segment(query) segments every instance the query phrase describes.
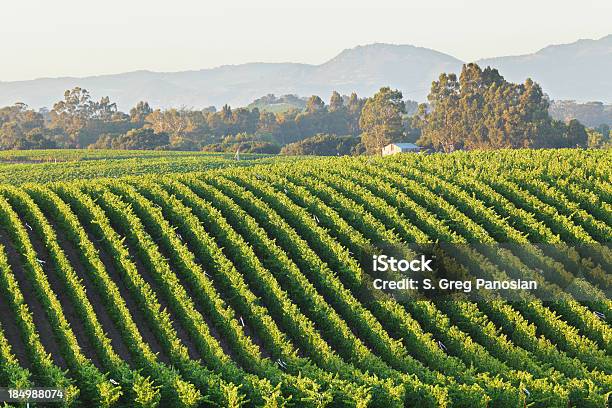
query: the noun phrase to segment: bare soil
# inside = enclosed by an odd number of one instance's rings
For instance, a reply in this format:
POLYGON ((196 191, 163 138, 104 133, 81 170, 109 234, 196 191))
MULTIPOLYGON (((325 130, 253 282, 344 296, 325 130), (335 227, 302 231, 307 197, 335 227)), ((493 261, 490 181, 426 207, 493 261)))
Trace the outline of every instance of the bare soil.
POLYGON ((43 261, 42 268, 53 291, 60 302, 64 315, 68 321, 80 347, 82 352, 98 369, 102 370, 103 368, 97 355, 96 350, 86 329, 84 323, 79 315, 71 298, 68 294, 68 290, 62 279, 59 278, 58 273, 54 266, 50 255, 41 238, 33 231, 26 228, 31 242, 37 254, 37 258, 43 261))
MULTIPOLYGON (((20 330, 16 320, 14 312, 10 305, 7 297, 2 293, 0 296, 0 323, 4 335, 8 342, 11 346, 11 350, 19 362, 22 367, 26 368, 30 367, 30 363, 25 344, 22 339, 20 330)), ((5 248, 7 239, 4 235, 3 231, 0 230, 0 242, 5 248)))
POLYGON ((120 332, 106 309, 105 304, 99 292, 84 266, 81 260, 79 252, 72 242, 68 240, 55 223, 49 217, 48 220, 58 234, 58 241, 70 263, 78 276, 81 280, 86 291, 87 297, 104 331, 110 340, 113 350, 125 361, 131 363, 131 355, 120 332))
POLYGON ((166 310, 169 314, 172 325, 176 332, 179 338, 186 347, 189 353, 190 358, 194 360, 200 359, 200 353, 188 333, 188 332, 183 326, 181 321, 176 314, 176 310, 169 304, 163 290, 160 289, 152 275, 142 261, 141 256, 132 245, 128 243, 129 239, 125 239, 125 245, 129 252, 131 259, 136 267, 139 274, 155 292, 158 301, 162 308, 166 310))
POLYGON ((22 257, 4 231, 0 236, 0 242, 5 246, 9 264, 25 300, 31 314, 42 344, 46 351, 51 354, 52 359, 56 365, 63 369, 67 369, 67 365, 57 341, 45 310, 37 296, 34 288, 31 282, 27 277, 26 272, 21 263, 22 257))
MULTIPOLYGON (((204 310, 203 305, 198 302, 193 289, 183 274, 179 273, 175 274, 191 299, 193 299, 196 309, 203 317, 211 334, 218 342, 225 353, 227 355, 235 361, 236 359, 231 346, 227 341, 224 336, 221 335, 210 318, 206 310, 204 310)), ((166 259, 170 259, 170 255, 160 247, 158 247, 159 251, 166 259)), ((174 263, 170 262, 170 268, 174 271, 178 271, 178 269, 174 263)))
MULTIPOLYGON (((236 360, 231 347, 226 340, 216 329, 208 317, 206 312, 196 300, 196 308, 205 318, 212 334, 220 344, 226 354, 236 360)), ((263 342, 255 330, 251 327, 246 319, 239 320, 241 316, 237 315, 240 323, 244 323, 243 328, 245 334, 258 346, 263 357, 271 357, 271 355, 265 347, 263 342)), ((212 272, 208 272, 218 295, 229 305, 233 305, 233 303, 220 287, 218 274, 212 272)), ((197 299, 194 296, 193 289, 182 274, 177 274, 182 286, 185 287, 189 295, 193 299, 197 299)), ((198 263, 203 271, 207 270, 204 262, 198 257, 193 249, 193 245, 190 240, 186 240, 187 248, 193 253, 197 263, 198 263)), ((169 258, 168 254, 163 253, 165 257, 169 258)))
MULTIPOLYGON (((115 269, 115 262, 112 257, 108 254, 101 243, 100 243, 91 232, 87 230, 89 238, 95 246, 109 276, 113 281, 117 287, 121 297, 125 303, 134 322, 143 339, 149 346, 153 353, 157 354, 159 361, 168 364, 170 361, 163 348, 154 333, 149 326, 145 317, 139 306, 132 296, 129 289, 121 277, 120 273, 115 269)), ((84 228, 88 230, 88 226, 84 228)))

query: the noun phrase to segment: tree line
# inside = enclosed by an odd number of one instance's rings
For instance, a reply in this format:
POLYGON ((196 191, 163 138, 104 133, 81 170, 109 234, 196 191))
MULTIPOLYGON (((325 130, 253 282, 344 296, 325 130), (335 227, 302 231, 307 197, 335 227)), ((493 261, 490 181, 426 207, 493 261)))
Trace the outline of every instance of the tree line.
POLYGON ((358 97, 355 93, 344 97, 334 91, 327 105, 319 96, 312 96, 306 102, 304 109, 290 109, 284 112, 274 113, 259 109, 235 108, 225 105, 220 110, 210 107, 202 110, 186 109, 154 109, 145 101, 140 102, 127 113, 121 112, 107 97, 95 102, 87 90, 78 87, 65 92, 63 100, 55 103, 52 109, 36 111, 22 103, 0 108, 0 149, 80 148, 136 149, 203 150, 233 149, 237 145, 249 144, 250 149, 279 151, 280 147, 321 133, 339 135, 360 135, 359 119, 365 99, 358 97))
POLYGON ((576 119, 586 126, 593 128, 599 128, 602 126, 608 126, 612 125, 612 105, 596 101, 581 103, 571 100, 558 100, 556 101, 551 101, 551 105, 549 109, 551 116, 555 119, 566 121, 572 119, 576 119))
POLYGON ((301 105, 278 113, 257 107, 271 97, 260 98, 257 106, 251 108, 211 107, 204 109, 154 109, 145 101, 140 102, 127 113, 121 112, 107 96, 96 102, 87 90, 78 87, 65 92, 64 97, 50 109, 33 110, 21 102, 0 109, 0 149, 38 149, 61 148, 193 150, 265 153, 337 155, 350 154, 380 154, 382 147, 391 142, 414 142, 428 149, 447 152, 458 150, 505 148, 602 147, 610 146, 610 129, 602 126, 589 130, 576 119, 565 121, 553 119, 549 113, 550 102, 539 85, 529 79, 520 84, 508 82, 495 68, 481 69, 477 64, 466 64, 459 75, 443 73, 432 84, 427 103, 404 101, 400 91, 384 87, 371 97, 363 98, 354 93, 348 96, 334 91, 327 102, 314 94, 301 105))

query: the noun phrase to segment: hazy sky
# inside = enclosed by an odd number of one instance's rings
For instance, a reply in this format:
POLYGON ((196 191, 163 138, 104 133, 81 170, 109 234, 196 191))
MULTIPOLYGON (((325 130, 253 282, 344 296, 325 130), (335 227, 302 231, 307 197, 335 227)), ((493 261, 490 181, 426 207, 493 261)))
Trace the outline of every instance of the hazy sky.
POLYGON ((157 71, 176 71, 255 61, 321 63, 331 58, 345 48, 376 42, 416 45, 435 49, 465 60, 494 56, 529 53, 551 44, 572 42, 580 38, 599 38, 612 33, 612 0, 512 0, 504 1, 482 0, 367 0, 307 0, 293 6, 291 0, 234 0, 230 1, 174 0, 170 1, 116 0, 93 1, 75 0, 23 0, 3 2, 0 12, 0 81, 52 76, 80 76, 145 69, 157 71))

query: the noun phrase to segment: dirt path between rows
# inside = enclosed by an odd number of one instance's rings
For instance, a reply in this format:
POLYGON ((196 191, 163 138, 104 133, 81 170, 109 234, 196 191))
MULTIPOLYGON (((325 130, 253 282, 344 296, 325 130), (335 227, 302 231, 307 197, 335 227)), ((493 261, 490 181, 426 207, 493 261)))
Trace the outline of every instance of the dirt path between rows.
POLYGON ((103 367, 99 360, 96 350, 92 342, 84 323, 76 309, 68 292, 68 289, 63 281, 58 275, 58 271, 56 270, 50 255, 45 245, 39 236, 33 231, 26 228, 31 242, 37 254, 37 258, 43 261, 42 268, 53 291, 60 302, 63 313, 69 323, 84 356, 94 363, 97 368, 103 371, 103 367))
POLYGON ((97 250, 100 258, 109 276, 118 288, 120 295, 124 302, 139 332, 143 339, 148 345, 153 353, 155 353, 160 361, 166 364, 171 363, 164 350, 148 323, 140 307, 136 302, 127 286, 117 270, 113 259, 106 251, 100 241, 96 239, 94 235, 86 228, 89 239, 93 243, 97 250))
POLYGON ((156 293, 158 302, 161 306, 162 310, 164 309, 169 313, 173 328, 174 328, 179 338, 187 348, 191 359, 196 360, 201 358, 200 354, 189 334, 176 314, 175 308, 171 307, 166 297, 163 292, 158 286, 154 278, 145 265, 144 265, 140 255, 133 246, 128 243, 128 239, 125 240, 125 245, 129 252, 131 258, 139 274, 144 280, 153 290, 156 293))
POLYGON ((37 296, 34 288, 31 282, 27 277, 26 272, 21 264, 22 260, 21 256, 6 233, 3 230, 0 236, 0 243, 5 246, 9 264, 21 291, 31 314, 42 344, 46 351, 51 354, 52 359, 56 365, 63 369, 67 369, 67 365, 53 331, 45 310, 37 296))
POLYGON ((111 341, 112 349, 125 361, 131 364, 131 356, 128 348, 121 334, 107 310, 104 302, 99 292, 92 279, 89 275, 82 262, 80 253, 71 241, 69 241, 55 222, 48 217, 49 222, 58 234, 58 242, 73 268, 83 284, 88 299, 95 313, 98 320, 107 336, 111 341))
MULTIPOLYGON (((19 362, 20 365, 25 368, 30 368, 30 363, 28 355, 26 351, 26 346, 21 336, 21 331, 15 318, 15 314, 7 298, 4 293, 0 293, 0 324, 4 335, 8 342, 11 346, 11 350, 19 362)), ((0 229, 0 244, 6 248, 8 239, 0 229)))
MULTIPOLYGON (((236 361, 236 357, 230 345, 227 341, 224 336, 221 335, 211 320, 208 312, 204 309, 202 304, 198 302, 193 289, 182 273, 177 273, 175 272, 178 279, 181 284, 185 289, 188 295, 194 302, 193 302, 197 311, 201 314, 205 321, 211 334, 218 342, 225 353, 227 355, 235 361, 236 361)), ((170 254, 165 251, 160 247, 158 247, 163 257, 170 260, 170 254)), ((173 271, 177 271, 178 269, 174 263, 170 261, 170 267, 173 271)))

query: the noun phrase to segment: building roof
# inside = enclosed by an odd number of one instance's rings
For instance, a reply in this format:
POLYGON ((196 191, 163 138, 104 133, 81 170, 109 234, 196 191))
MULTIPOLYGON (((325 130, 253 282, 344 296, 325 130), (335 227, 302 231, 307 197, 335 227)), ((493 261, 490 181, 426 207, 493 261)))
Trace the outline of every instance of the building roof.
POLYGON ((416 149, 421 148, 417 145, 412 143, 390 143, 402 149, 416 149))

